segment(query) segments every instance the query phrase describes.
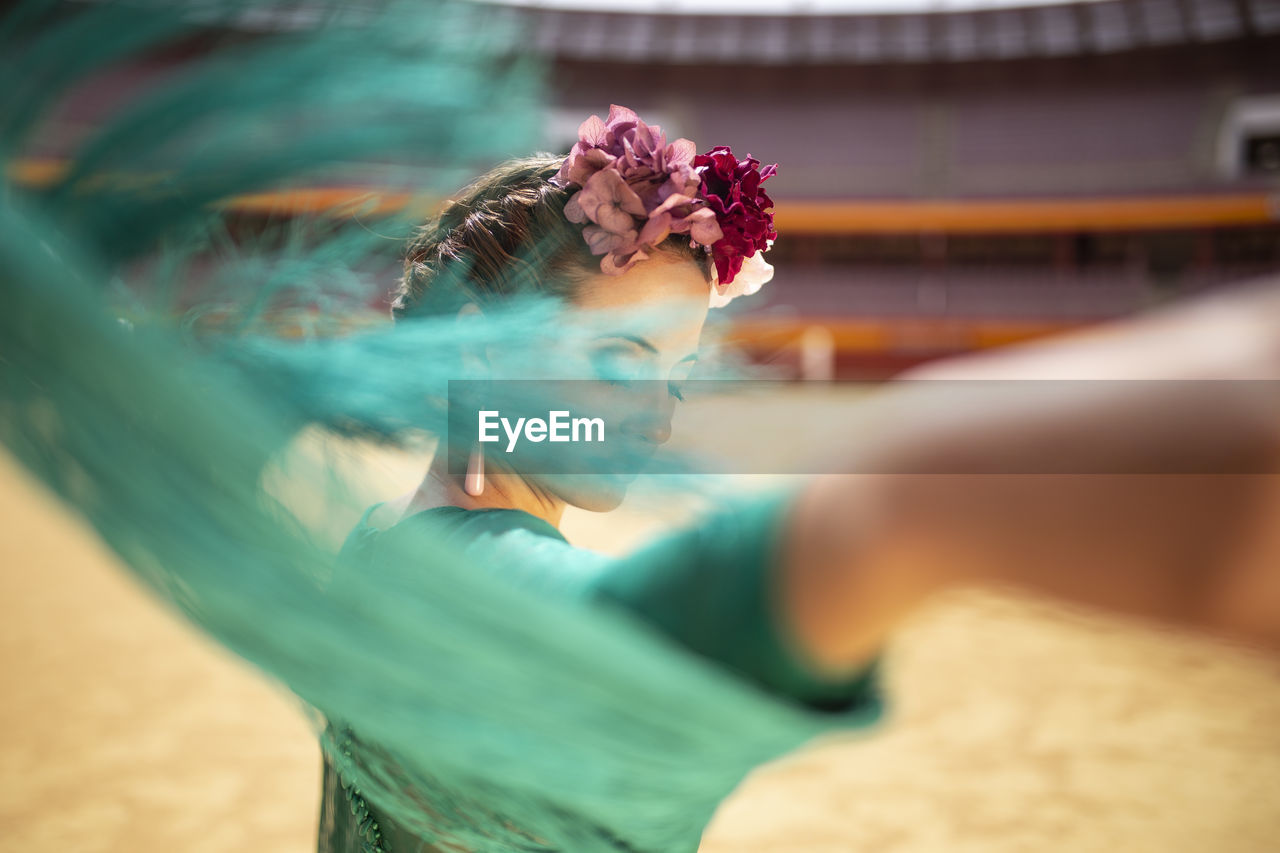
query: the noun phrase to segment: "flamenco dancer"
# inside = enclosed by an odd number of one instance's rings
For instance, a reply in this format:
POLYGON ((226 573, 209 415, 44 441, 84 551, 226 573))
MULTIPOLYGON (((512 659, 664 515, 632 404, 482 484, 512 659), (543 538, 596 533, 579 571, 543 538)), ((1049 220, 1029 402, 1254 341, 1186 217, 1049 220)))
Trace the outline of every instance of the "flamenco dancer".
MULTIPOLYGON (((865 725, 877 716, 876 658, 886 639, 914 608, 940 590, 962 585, 1005 584, 1079 603, 1280 649, 1280 477, 1273 476, 1280 449, 1280 400, 1225 382, 1123 384, 1074 380, 1048 404, 1008 400, 977 412, 942 409, 907 384, 882 392, 872 406, 891 411, 900 428, 868 434, 832 460, 831 474, 765 499, 714 514, 627 557, 612 560, 571 546, 558 530, 567 505, 605 512, 620 503, 626 487, 545 477, 471 448, 462 474, 442 446, 414 493, 371 508, 345 545, 344 558, 357 568, 377 562, 379 550, 427 524, 475 555, 497 561, 518 583, 638 616, 681 646, 782 698, 824 714, 833 728, 865 725), (929 474, 994 469, 1018 461, 1053 459, 1063 474, 929 474)), ((476 180, 410 242, 395 317, 481 316, 530 291, 560 299, 570 313, 608 311, 621 317, 661 308, 662 326, 622 327, 594 342, 592 357, 633 370, 663 390, 623 425, 631 441, 656 447, 668 439, 681 385, 695 364, 708 309, 761 287, 773 274, 764 256, 777 235, 764 183, 776 169, 718 146, 701 155, 687 139, 671 141, 629 109, 614 105, 606 118, 589 117, 568 157, 533 157, 507 162, 476 180)), ((1263 287, 1105 329, 934 366, 914 374, 928 379, 1233 380, 1280 378, 1280 293, 1263 287)), ((386 817, 326 760, 319 849, 323 853, 476 849, 466 845, 428 843, 386 817)), ((582 837, 621 850, 639 849, 601 827, 585 826, 582 837)), ((374 748, 331 720, 348 755, 374 748)), ((548 849, 530 834, 526 849, 548 849)), ((692 834, 681 849, 696 850, 699 839, 692 834)))

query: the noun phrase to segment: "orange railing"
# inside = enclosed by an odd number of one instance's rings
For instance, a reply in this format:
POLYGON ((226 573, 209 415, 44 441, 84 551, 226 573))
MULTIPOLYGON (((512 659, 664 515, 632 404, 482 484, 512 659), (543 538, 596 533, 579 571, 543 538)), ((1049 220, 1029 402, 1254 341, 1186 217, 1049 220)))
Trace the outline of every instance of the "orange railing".
MULTIPOLYGON (((780 232, 805 234, 998 233, 1055 232, 1230 227, 1280 222, 1280 195, 1256 192, 1153 196, 1082 198, 816 201, 787 200, 777 203, 776 220, 780 232)), ((360 187, 332 186, 242 195, 226 200, 226 208, 237 212, 285 215, 320 212, 343 216, 356 208, 367 214, 386 214, 401 211, 411 204, 426 211, 440 203, 405 191, 360 187)), ((30 186, 53 184, 65 171, 66 162, 55 160, 23 160, 9 165, 9 175, 13 181, 30 186)))

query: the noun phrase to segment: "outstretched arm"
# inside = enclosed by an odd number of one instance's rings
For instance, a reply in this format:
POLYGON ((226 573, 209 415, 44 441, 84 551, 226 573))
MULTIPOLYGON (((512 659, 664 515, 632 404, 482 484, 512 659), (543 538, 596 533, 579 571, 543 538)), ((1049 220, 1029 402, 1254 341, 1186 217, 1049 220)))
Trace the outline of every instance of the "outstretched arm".
MULTIPOLYGON (((1034 469, 1037 458, 1053 460, 1056 470, 1131 472, 1137 459, 1145 470, 1186 470, 1189 457, 1197 470, 1249 472, 1229 474, 848 473, 818 477, 804 488, 790 509, 776 591, 785 626, 812 660, 837 675, 862 665, 910 610, 937 590, 957 585, 1008 584, 1075 602, 1222 634, 1280 650, 1280 395, 1258 392, 1261 384, 1081 381, 1061 384, 1049 398, 1033 395, 972 412, 939 405, 939 397, 910 382, 894 385, 854 416, 893 426, 848 452, 846 471, 966 471, 1034 469)), ((928 367, 909 379, 1280 379, 1280 287, 1237 293, 1084 334, 928 367)))

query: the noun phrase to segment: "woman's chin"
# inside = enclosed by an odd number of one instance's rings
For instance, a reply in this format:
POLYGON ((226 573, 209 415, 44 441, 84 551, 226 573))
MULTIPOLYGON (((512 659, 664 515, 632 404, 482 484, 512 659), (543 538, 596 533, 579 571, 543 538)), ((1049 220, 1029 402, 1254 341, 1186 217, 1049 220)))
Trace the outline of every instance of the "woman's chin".
POLYGON ((588 475, 561 475, 556 477, 553 486, 555 493, 568 504, 592 512, 606 512, 616 509, 624 500, 634 476, 607 474, 592 474, 588 475))
POLYGON ((607 512, 616 509, 624 500, 626 496, 626 488, 624 487, 618 491, 602 492, 573 499, 568 502, 582 509, 593 512, 607 512))

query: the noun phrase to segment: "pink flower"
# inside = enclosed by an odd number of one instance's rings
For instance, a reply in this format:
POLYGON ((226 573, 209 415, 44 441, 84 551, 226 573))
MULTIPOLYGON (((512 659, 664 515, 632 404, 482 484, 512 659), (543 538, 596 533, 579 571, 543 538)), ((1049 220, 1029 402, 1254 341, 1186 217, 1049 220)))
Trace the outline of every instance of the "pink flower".
POLYGON ((635 216, 646 216, 645 207, 640 198, 615 170, 604 169, 591 176, 582 190, 575 194, 565 206, 565 215, 572 222, 590 221, 607 231, 617 235, 635 234, 635 216))
POLYGON ((573 222, 590 222, 583 234, 594 254, 602 254, 601 270, 616 275, 648 256, 642 249, 655 247, 672 234, 689 234, 694 241, 708 246, 722 236, 713 214, 697 195, 701 181, 694 167, 696 148, 690 140, 680 139, 668 144, 659 126, 646 125, 633 110, 612 104, 607 120, 592 116, 579 127, 579 139, 552 181, 560 186, 582 186, 565 207, 566 217, 573 222))
POLYGON ((583 235, 593 254, 601 256, 601 271, 621 275, 673 234, 687 234, 693 243, 711 248, 715 266, 712 306, 721 305, 738 295, 753 293, 772 277, 773 269, 762 256, 777 235, 773 226, 772 201, 760 185, 776 172, 776 164, 762 168, 755 158, 737 159, 728 147, 718 147, 700 156, 691 140, 678 139, 668 145, 660 127, 647 125, 630 109, 612 104, 606 120, 593 115, 579 127, 579 139, 551 182, 563 187, 579 186, 564 208, 569 221, 584 224, 583 235))

